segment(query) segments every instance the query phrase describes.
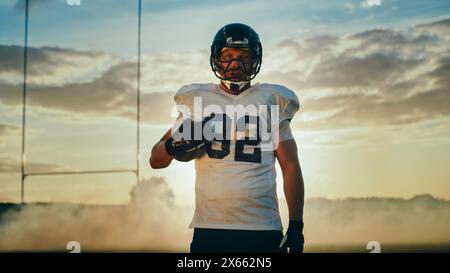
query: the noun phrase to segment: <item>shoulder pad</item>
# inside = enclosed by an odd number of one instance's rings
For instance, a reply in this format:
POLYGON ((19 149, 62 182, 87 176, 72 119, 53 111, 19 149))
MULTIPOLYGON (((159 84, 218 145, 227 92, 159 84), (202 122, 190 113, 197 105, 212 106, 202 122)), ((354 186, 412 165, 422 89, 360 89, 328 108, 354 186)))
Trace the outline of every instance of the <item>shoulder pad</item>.
POLYGON ((282 85, 273 84, 269 84, 265 83, 266 84, 262 84, 262 87, 271 91, 274 97, 276 102, 279 106, 280 114, 280 118, 279 122, 288 119, 289 121, 293 118, 295 114, 299 109, 300 105, 299 100, 295 92, 282 85))
POLYGON ((212 88, 214 88, 214 84, 204 84, 194 83, 192 84, 186 85, 182 87, 178 90, 174 96, 174 99, 177 104, 188 104, 188 101, 192 100, 195 95, 201 95, 201 93, 212 88))

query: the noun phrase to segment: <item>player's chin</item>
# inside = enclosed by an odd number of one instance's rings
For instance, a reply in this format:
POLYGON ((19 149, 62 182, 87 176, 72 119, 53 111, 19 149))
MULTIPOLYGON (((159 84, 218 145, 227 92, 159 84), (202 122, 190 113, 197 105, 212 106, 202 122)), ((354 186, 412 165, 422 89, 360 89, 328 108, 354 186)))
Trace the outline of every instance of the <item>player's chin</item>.
POLYGON ((236 74, 230 74, 228 77, 229 80, 232 81, 237 82, 241 81, 245 81, 245 78, 243 74, 238 73, 236 74))

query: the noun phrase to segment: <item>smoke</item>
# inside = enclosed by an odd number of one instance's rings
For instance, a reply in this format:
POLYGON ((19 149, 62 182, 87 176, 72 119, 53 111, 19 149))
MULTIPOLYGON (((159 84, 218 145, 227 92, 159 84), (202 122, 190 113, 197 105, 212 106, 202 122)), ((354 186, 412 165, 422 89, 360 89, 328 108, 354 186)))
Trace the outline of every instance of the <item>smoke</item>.
MULTIPOLYGON (((28 204, 22 207, 15 205, 0 205, 0 251, 66 251, 66 244, 70 241, 79 241, 82 251, 132 251, 159 252, 188 252, 193 231, 187 228, 193 213, 193 206, 181 207, 176 204, 174 193, 164 178, 153 177, 140 182, 131 190, 128 205, 91 205, 54 203, 50 204, 28 204)), ((327 251, 342 251, 344 246, 359 246, 349 251, 366 252, 365 246, 370 241, 378 241, 382 246, 400 244, 408 246, 438 244, 444 245, 437 250, 450 251, 450 201, 439 199, 426 194, 416 196, 410 199, 394 198, 350 198, 333 200, 322 198, 311 198, 306 201, 304 218, 305 250, 314 252, 327 251)), ((280 211, 284 224, 287 225, 287 209, 285 200, 280 199, 280 211)), ((407 247, 400 251, 412 250, 407 247)))
POLYGON ((19 208, 9 209, 0 219, 0 251, 66 251, 66 244, 70 241, 80 242, 81 250, 96 251, 153 251, 160 252, 183 251, 187 253, 191 232, 187 227, 192 213, 192 208, 179 207, 174 204, 174 195, 164 178, 152 178, 140 182, 131 190, 129 203, 125 205, 93 205, 71 204, 29 204, 19 208))
POLYGON ((370 241, 377 241, 381 244, 404 244, 408 245, 429 244, 445 244, 450 245, 450 201, 438 199, 428 194, 422 194, 409 199, 393 198, 348 198, 341 200, 332 200, 321 198, 314 198, 307 201, 305 205, 305 239, 312 245, 317 244, 322 245, 329 244, 346 245, 365 244, 370 241))

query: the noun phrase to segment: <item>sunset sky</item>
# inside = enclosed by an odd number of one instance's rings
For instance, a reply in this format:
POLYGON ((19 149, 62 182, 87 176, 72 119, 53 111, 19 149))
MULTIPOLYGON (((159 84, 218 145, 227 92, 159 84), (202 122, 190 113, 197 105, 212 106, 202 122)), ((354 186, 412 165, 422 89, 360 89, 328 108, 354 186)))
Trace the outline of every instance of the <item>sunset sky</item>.
MULTIPOLYGON (((192 82, 218 82, 209 66, 209 46, 216 31, 226 23, 239 22, 252 26, 260 35, 264 51, 262 69, 254 81, 282 84, 295 91, 300 100, 300 110, 292 122, 304 177, 307 197, 345 198, 351 196, 411 197, 417 194, 427 193, 450 200, 450 2, 442 0, 302 1, 203 1, 142 0, 141 143, 141 179, 164 177, 174 192, 176 205, 194 205, 194 164, 175 162, 167 169, 153 170, 148 165, 149 150, 173 122, 173 94, 181 87, 192 82)), ((29 15, 26 147, 26 172, 120 169, 135 169, 136 145, 137 27, 137 1, 81 0, 81 6, 68 6, 65 0, 31 0, 29 15)), ((0 202, 20 202, 20 178, 24 23, 24 1, 7 0, 0 3, 0 202)), ((130 197, 129 193, 136 181, 134 173, 118 174, 74 175, 27 177, 25 189, 25 201, 51 201, 85 203, 127 203, 130 197)), ((283 197, 281 173, 278 168, 278 195, 283 197)))

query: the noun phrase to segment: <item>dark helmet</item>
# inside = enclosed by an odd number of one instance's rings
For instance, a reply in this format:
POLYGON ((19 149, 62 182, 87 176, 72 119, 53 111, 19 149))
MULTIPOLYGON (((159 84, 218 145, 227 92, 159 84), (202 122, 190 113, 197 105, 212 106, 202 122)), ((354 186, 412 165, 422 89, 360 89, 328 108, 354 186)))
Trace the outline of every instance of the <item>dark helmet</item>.
POLYGON ((222 80, 230 80, 226 78, 226 74, 229 65, 224 68, 220 62, 220 55, 221 51, 224 47, 239 48, 248 48, 252 53, 252 59, 250 71, 244 71, 246 75, 246 81, 252 80, 258 73, 260 69, 262 60, 262 46, 258 34, 250 27, 244 24, 236 23, 232 23, 221 28, 214 37, 211 47, 210 64, 215 76, 222 80), (223 72, 223 76, 219 74, 219 69, 223 72))

